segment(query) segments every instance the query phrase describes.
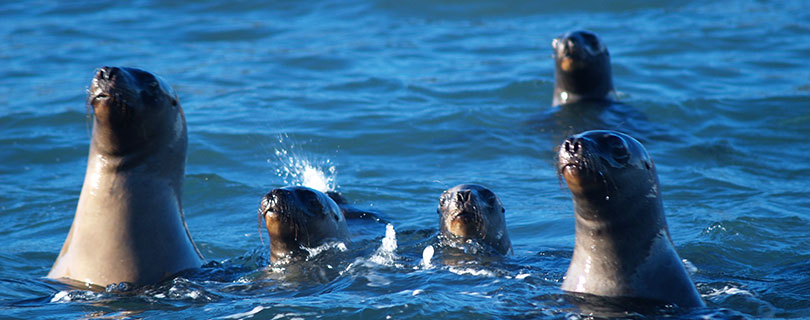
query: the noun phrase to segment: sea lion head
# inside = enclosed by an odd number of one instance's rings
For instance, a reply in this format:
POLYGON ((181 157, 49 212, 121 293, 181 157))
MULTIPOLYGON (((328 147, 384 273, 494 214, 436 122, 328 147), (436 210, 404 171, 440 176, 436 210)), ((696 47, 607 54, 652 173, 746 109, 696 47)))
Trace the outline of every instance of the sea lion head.
POLYGON ((181 140, 185 144, 185 119, 176 93, 168 84, 159 77, 149 72, 137 68, 117 67, 103 67, 98 69, 89 89, 88 104, 92 108, 94 116, 93 145, 98 152, 114 155, 123 155, 136 151, 140 152, 149 151, 160 146, 175 147, 173 142, 181 140))
POLYGON ((555 105, 584 100, 612 98, 613 90, 610 57, 607 47, 601 42, 597 35, 589 31, 580 30, 569 32, 552 40, 553 55, 555 63, 555 105))
POLYGON ((476 240, 487 244, 504 254, 511 248, 511 242, 506 231, 505 211, 499 198, 490 190, 484 186, 472 184, 461 184, 447 190, 441 195, 438 209, 440 229, 442 235, 461 240, 476 240))
POLYGON ((566 139, 559 148, 557 170, 565 180, 577 206, 577 216, 587 219, 613 219, 617 217, 605 216, 606 212, 620 213, 626 211, 631 211, 627 205, 636 205, 650 201, 660 202, 657 176, 654 163, 640 142, 626 134, 614 131, 602 130, 593 130, 574 135, 566 139))
POLYGON ((303 248, 312 248, 320 245, 329 240, 348 241, 348 233, 346 221, 337 204, 322 192, 305 187, 296 186, 273 189, 262 198, 259 208, 259 215, 263 218, 271 243, 271 260, 274 262, 282 258, 299 255, 303 252, 303 248))

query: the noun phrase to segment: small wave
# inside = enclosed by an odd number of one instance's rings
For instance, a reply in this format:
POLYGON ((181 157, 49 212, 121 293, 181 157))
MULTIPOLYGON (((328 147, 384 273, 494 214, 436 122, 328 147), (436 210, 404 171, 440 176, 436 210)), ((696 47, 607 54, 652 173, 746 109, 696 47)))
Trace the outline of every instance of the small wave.
POLYGON ((495 277, 495 273, 491 271, 487 270, 479 269, 468 268, 450 267, 449 270, 451 272, 460 275, 469 275, 487 277, 495 277))
POLYGON ((333 249, 337 249, 341 252, 346 252, 347 248, 344 242, 328 242, 313 248, 301 247, 308 252, 308 258, 310 259, 316 256, 325 251, 333 249))
POLYGON ((238 313, 226 316, 221 318, 222 319, 242 319, 249 318, 254 316, 266 308, 262 307, 264 306, 259 306, 255 307, 251 310, 246 312, 238 313))
POLYGON ((682 262, 685 268, 690 274, 694 274, 698 272, 698 268, 692 263, 686 259, 682 259, 682 262))
POLYGON ((729 295, 740 295, 753 296, 753 294, 749 291, 729 286, 724 286, 723 288, 719 289, 713 289, 713 291, 705 295, 710 297, 712 296, 729 295))

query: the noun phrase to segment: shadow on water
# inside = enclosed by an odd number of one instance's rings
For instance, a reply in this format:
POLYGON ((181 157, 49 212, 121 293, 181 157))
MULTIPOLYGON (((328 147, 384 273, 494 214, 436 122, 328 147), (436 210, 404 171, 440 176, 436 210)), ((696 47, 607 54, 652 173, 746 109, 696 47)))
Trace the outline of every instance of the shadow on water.
POLYGON ((671 129, 667 128, 652 120, 645 114, 632 106, 618 102, 598 100, 600 101, 580 101, 550 108, 529 121, 528 125, 535 131, 549 138, 555 146, 569 136, 589 130, 614 130, 628 134, 645 144, 649 142, 675 142, 683 140, 671 129))

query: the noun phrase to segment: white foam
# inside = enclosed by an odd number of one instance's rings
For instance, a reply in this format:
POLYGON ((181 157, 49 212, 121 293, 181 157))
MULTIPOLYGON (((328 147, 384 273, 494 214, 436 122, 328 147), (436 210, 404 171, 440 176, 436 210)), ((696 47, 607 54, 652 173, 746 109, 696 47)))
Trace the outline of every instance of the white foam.
POLYGON ((67 291, 60 291, 56 293, 50 301, 52 303, 68 303, 74 301, 91 301, 96 300, 102 297, 104 293, 97 293, 92 291, 84 290, 71 290, 67 291))

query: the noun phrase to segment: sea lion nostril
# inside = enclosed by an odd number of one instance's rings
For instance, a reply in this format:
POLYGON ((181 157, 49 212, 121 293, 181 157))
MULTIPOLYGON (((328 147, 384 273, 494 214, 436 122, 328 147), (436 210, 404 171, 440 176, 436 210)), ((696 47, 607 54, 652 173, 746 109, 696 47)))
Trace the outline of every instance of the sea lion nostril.
POLYGON ((457 193, 456 194, 456 200, 458 204, 462 204, 465 200, 464 201, 464 197, 461 192, 457 193))
POLYGON ((565 141, 564 142, 564 147, 567 152, 572 153, 577 153, 581 147, 581 143, 578 139, 570 138, 565 141))

